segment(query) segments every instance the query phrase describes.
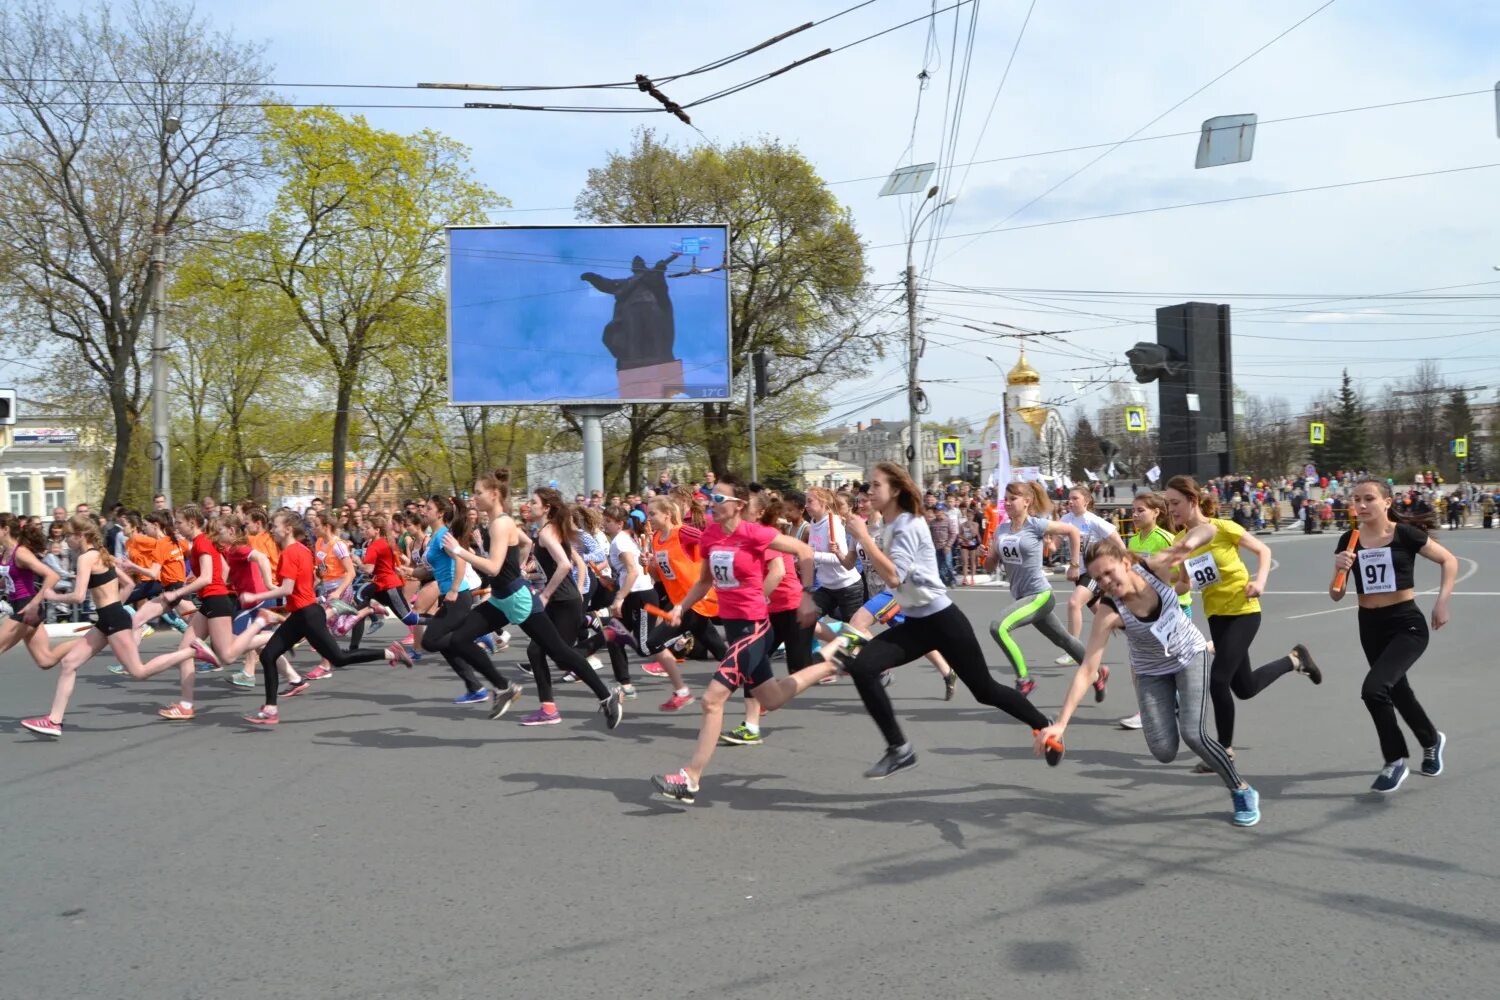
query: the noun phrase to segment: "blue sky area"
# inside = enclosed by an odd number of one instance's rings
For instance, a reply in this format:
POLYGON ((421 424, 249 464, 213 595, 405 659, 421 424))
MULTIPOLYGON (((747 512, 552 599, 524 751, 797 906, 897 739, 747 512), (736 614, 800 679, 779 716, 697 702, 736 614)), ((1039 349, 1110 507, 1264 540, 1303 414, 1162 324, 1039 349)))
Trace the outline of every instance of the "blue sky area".
MULTIPOLYGON (((710 249, 698 258, 698 267, 715 267, 723 258, 724 230, 702 227, 508 228, 450 229, 451 289, 452 398, 454 402, 514 402, 619 399, 615 360, 601 340, 616 300, 580 279, 582 272, 594 272, 606 278, 628 278, 633 256, 640 255, 649 267, 669 256, 685 237, 703 240, 710 249)), ((723 397, 727 384, 727 305, 723 271, 668 278, 676 329, 675 356, 683 362, 684 382, 704 389, 694 395, 723 397)), ((692 260, 684 255, 667 266, 668 275, 687 270, 692 260)))

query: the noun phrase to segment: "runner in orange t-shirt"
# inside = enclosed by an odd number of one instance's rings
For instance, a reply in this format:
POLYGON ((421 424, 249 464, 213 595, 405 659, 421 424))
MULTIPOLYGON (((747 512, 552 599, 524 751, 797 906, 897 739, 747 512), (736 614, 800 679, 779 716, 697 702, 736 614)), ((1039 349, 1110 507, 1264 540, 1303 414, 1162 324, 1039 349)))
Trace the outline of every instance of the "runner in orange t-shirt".
MULTIPOLYGON (((683 611, 680 625, 674 626, 668 621, 658 622, 648 634, 645 650, 667 674, 673 685, 673 696, 659 707, 664 711, 678 711, 695 701, 667 645, 673 640, 686 633, 717 662, 727 656, 727 647, 721 634, 712 622, 719 612, 716 594, 711 588, 702 600, 683 611)), ((680 604, 701 574, 702 559, 694 545, 689 549, 683 536, 680 509, 670 498, 656 497, 648 503, 648 520, 651 530, 652 552, 650 563, 651 572, 660 583, 674 607, 680 604)))

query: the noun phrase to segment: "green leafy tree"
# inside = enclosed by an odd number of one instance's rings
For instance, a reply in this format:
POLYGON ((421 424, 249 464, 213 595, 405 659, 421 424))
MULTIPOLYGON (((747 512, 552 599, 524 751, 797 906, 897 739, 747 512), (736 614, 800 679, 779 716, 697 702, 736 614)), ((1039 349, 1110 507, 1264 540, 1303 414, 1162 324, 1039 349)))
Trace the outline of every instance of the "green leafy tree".
POLYGON ((1448 442, 1447 455, 1441 465, 1446 473, 1452 473, 1449 480, 1458 480, 1458 461, 1451 443, 1460 438, 1466 438, 1468 443, 1468 458, 1463 460, 1465 473, 1472 479, 1472 473, 1484 470, 1484 457, 1480 449, 1475 418, 1465 390, 1456 388, 1450 395, 1443 409, 1443 423, 1448 442))
MULTIPOLYGON (((270 107, 265 110, 264 158, 281 183, 264 229, 241 238, 238 251, 247 261, 247 276, 276 289, 285 297, 298 326, 317 348, 331 398, 331 469, 333 504, 342 503, 352 429, 365 389, 362 381, 378 361, 394 373, 401 365, 390 356, 403 352, 430 353, 443 337, 444 225, 482 222, 488 209, 508 204, 472 178, 465 146, 428 129, 408 137, 370 127, 362 117, 347 118, 328 108, 296 109, 270 107)), ((399 440, 420 418, 396 418, 384 429, 379 448, 388 456, 395 453, 399 440)), ((378 380, 373 391, 387 393, 384 406, 402 405, 389 380, 378 380)), ((442 394, 429 391, 421 396, 418 411, 436 405, 442 394)))
MULTIPOLYGON (((604 166, 592 169, 574 207, 581 218, 602 223, 661 223, 722 222, 729 226, 731 369, 738 386, 733 401, 701 403, 698 439, 712 469, 722 475, 748 439, 742 396, 754 350, 769 353, 770 396, 756 406, 758 426, 779 426, 814 407, 821 390, 852 371, 858 373, 879 350, 878 333, 864 304, 865 251, 849 215, 801 152, 776 140, 764 139, 723 148, 703 146, 681 149, 661 141, 652 130, 637 131, 630 151, 610 154, 604 166)), ((651 435, 670 424, 662 407, 632 407, 628 445, 631 480, 639 478, 638 457, 651 435)))
POLYGON ((1088 417, 1080 415, 1077 419, 1071 434, 1071 450, 1068 475, 1075 482, 1087 482, 1086 470, 1097 468, 1103 460, 1098 438, 1088 417))

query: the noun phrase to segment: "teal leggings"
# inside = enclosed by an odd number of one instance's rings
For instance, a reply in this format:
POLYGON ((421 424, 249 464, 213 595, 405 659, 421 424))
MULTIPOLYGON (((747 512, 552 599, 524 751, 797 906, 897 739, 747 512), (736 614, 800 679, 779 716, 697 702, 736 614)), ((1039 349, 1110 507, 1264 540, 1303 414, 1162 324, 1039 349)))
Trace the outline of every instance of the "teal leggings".
POLYGON ((1018 679, 1027 679, 1028 671, 1024 656, 1013 635, 1016 630, 1032 624, 1050 641, 1080 663, 1084 660, 1085 650, 1081 642, 1068 633, 1055 614, 1055 600, 1053 592, 1049 589, 1038 594, 1019 600, 1007 607, 1001 618, 991 622, 990 633, 1000 646, 1018 679))

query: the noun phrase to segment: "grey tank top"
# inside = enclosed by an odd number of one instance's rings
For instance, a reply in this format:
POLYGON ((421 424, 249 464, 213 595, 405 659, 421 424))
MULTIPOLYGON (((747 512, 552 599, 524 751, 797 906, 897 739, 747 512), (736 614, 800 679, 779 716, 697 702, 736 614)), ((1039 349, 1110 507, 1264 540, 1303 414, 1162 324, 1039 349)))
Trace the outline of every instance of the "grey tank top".
POLYGON ((1050 590, 1051 586, 1042 568, 1043 540, 1050 522, 1040 517, 1030 516, 1014 532, 1006 531, 1007 525, 996 531, 992 543, 1005 574, 1013 600, 1024 600, 1050 590))
POLYGON ((1121 619, 1126 637, 1132 671, 1139 676, 1156 676, 1173 674, 1193 664, 1206 650, 1206 640, 1191 619, 1184 614, 1174 589, 1142 567, 1134 566, 1133 571, 1148 582, 1157 593, 1160 605, 1155 617, 1149 621, 1138 618, 1122 603, 1106 597, 1101 601, 1115 610, 1121 619))

